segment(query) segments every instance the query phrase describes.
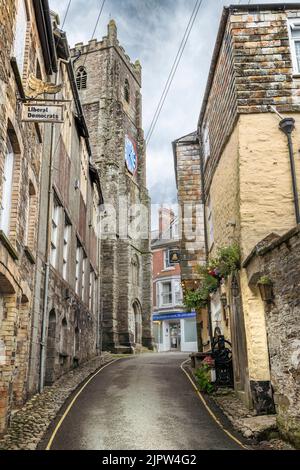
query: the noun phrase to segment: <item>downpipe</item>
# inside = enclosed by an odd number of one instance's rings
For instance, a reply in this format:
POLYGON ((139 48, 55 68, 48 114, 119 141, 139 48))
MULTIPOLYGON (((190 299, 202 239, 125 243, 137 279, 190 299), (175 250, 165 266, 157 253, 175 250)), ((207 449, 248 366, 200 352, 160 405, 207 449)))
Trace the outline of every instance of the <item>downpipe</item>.
POLYGON ((293 146, 292 137, 292 133, 295 128, 295 120, 292 118, 285 118, 280 121, 279 126, 280 130, 287 136, 287 140, 289 153, 292 181, 294 205, 295 216, 296 220, 296 224, 300 224, 299 196, 297 185, 297 182, 295 166, 293 146))

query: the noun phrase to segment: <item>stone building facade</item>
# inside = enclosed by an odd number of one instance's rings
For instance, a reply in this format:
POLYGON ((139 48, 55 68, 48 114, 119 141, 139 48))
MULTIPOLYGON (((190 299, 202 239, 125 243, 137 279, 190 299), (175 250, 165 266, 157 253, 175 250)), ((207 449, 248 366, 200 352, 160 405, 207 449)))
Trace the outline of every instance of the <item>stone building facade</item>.
POLYGON ((73 66, 70 60, 70 52, 65 33, 59 30, 58 17, 52 13, 52 21, 58 66, 58 76, 56 82, 64 84, 62 91, 55 96, 58 100, 66 100, 64 107, 64 123, 48 126, 43 153, 43 159, 41 171, 41 182, 38 242, 32 315, 32 330, 28 388, 28 392, 32 394, 55 381, 64 373, 95 355, 99 351, 100 259, 100 248, 98 226, 100 218, 100 206, 103 202, 98 170, 91 163, 91 151, 86 123, 76 87, 73 66))
POLYGON ((274 234, 257 244, 244 264, 249 279, 254 280, 263 275, 268 277, 272 284, 272 296, 264 305, 270 362, 272 386, 274 391, 274 400, 276 408, 278 426, 282 434, 294 444, 296 448, 300 448, 300 409, 299 405, 300 389, 299 377, 300 369, 300 309, 299 305, 300 269, 300 225, 281 236, 274 234))
POLYGON ((108 34, 99 42, 92 40, 87 45, 77 44, 71 53, 76 60, 76 79, 90 134, 93 161, 100 173, 105 203, 103 214, 101 236, 102 271, 101 278, 102 299, 101 304, 102 311, 103 347, 113 351, 130 352, 143 346, 152 347, 151 314, 152 307, 151 258, 150 246, 149 207, 150 202, 146 185, 146 159, 144 137, 142 128, 141 67, 137 60, 133 65, 118 41, 116 23, 112 19, 108 26, 108 34), (143 217, 141 223, 138 222, 138 214, 143 217))
POLYGON ((0 4, 0 137, 0 196, 1 200, 0 215, 0 434, 6 428, 12 408, 20 406, 26 397, 26 388, 30 332, 30 315, 33 299, 34 271, 37 254, 37 236, 41 164, 44 133, 44 127, 37 124, 21 122, 21 100, 26 96, 24 91, 30 73, 38 75, 45 80, 56 70, 56 64, 49 12, 48 1, 30 2, 26 0, 9 1, 0 4))
POLYGON ((173 261, 174 257, 178 256, 180 252, 179 221, 172 210, 161 207, 159 210, 159 228, 158 233, 153 236, 151 245, 153 257, 153 327, 155 344, 156 348, 159 352, 172 351, 182 351, 193 352, 198 351, 196 321, 196 313, 187 311, 183 303, 183 294, 180 265, 179 262, 173 261))
MULTIPOLYGON (((200 147, 197 132, 194 132, 186 136, 180 138, 173 142, 173 153, 177 192, 179 211, 179 232, 180 254, 180 267, 183 290, 192 289, 196 289, 200 275, 197 271, 197 265, 205 263, 206 259, 204 218, 201 185, 200 147)), ((207 309, 200 309, 197 313, 197 320, 198 342, 199 351, 209 349, 211 336, 211 326, 207 309)))
MULTIPOLYGON (((282 118, 292 117, 298 126, 300 105, 300 87, 297 52, 297 39, 300 17, 299 5, 276 4, 272 5, 237 5, 224 9, 198 124, 198 132, 201 148, 205 202, 205 213, 208 254, 214 256, 218 248, 236 243, 240 246, 242 265, 255 245, 263 238, 274 232, 281 235, 295 225, 295 197, 293 192, 291 167, 286 135, 278 127, 286 122, 282 118)), ((237 274, 228 279, 225 286, 230 321, 236 391, 245 402, 260 414, 273 412, 272 385, 264 303, 259 294, 258 286, 250 281, 244 267, 237 274)), ((299 159, 295 158, 294 178, 300 185, 299 159)), ((295 148, 299 148, 299 136, 293 132, 292 139, 295 148)))

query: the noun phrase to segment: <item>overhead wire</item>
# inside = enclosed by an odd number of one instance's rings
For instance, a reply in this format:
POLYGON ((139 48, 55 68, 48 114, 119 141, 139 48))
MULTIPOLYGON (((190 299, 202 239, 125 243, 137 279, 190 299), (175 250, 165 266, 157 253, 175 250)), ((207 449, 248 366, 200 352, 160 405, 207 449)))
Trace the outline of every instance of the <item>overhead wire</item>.
POLYGON ((146 137, 146 142, 148 145, 152 136, 159 118, 166 99, 168 95, 171 86, 179 65, 184 51, 191 32, 198 14, 200 8, 204 0, 197 0, 186 28, 180 45, 175 58, 173 64, 163 91, 155 112, 148 131, 146 137))

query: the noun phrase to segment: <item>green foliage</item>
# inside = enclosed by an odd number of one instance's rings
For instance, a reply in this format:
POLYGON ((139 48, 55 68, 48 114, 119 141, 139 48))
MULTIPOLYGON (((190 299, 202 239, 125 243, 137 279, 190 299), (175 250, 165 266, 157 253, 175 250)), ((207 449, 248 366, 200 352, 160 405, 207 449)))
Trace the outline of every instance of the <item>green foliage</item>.
POLYGON ((211 382, 210 372, 210 368, 208 365, 204 364, 199 368, 198 368, 196 372, 195 371, 195 376, 200 389, 202 391, 209 394, 213 392, 214 390, 214 386, 211 382))
POLYGON ((226 279, 231 274, 235 271, 240 268, 240 251, 238 245, 235 244, 228 247, 223 247, 218 250, 217 257, 211 259, 208 264, 202 265, 198 265, 197 270, 201 277, 199 282, 200 283, 196 290, 189 290, 185 292, 184 299, 184 305, 190 310, 204 307, 207 303, 209 298, 209 294, 215 292, 218 288, 222 279, 226 279))
POLYGON ((190 310, 205 307, 209 298, 209 294, 216 291, 218 287, 219 283, 218 279, 212 276, 206 271, 205 271, 202 276, 199 287, 195 290, 186 290, 184 297, 184 303, 186 307, 190 310))
POLYGON ((272 281, 271 280, 267 275, 264 275, 260 277, 257 283, 257 284, 266 285, 272 285, 272 281))
POLYGON ((240 268, 240 250, 238 244, 234 244, 227 247, 223 247, 218 249, 217 256, 209 261, 208 267, 209 271, 215 271, 219 277, 227 279, 226 278, 235 271, 240 268))

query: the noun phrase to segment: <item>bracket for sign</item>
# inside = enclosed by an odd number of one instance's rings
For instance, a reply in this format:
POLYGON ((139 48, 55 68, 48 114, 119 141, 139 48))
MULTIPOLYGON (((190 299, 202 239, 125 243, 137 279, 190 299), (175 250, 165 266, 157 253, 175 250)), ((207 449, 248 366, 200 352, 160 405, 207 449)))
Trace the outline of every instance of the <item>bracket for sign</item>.
POLYGON ((32 102, 33 104, 36 102, 45 102, 62 103, 67 103, 72 102, 72 100, 58 99, 45 99, 27 98, 19 98, 19 101, 21 101, 25 103, 28 102, 32 102))

